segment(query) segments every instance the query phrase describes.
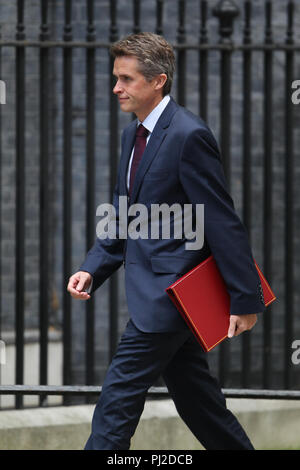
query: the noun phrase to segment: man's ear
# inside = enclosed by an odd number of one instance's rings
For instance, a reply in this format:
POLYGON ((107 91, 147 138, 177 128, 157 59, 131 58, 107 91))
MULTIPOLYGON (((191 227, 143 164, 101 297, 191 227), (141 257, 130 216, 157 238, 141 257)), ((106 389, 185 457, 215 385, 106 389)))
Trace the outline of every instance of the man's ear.
POLYGON ((158 75, 154 78, 155 82, 154 80, 155 87, 153 88, 156 90, 162 90, 167 80, 167 75, 164 73, 158 75))

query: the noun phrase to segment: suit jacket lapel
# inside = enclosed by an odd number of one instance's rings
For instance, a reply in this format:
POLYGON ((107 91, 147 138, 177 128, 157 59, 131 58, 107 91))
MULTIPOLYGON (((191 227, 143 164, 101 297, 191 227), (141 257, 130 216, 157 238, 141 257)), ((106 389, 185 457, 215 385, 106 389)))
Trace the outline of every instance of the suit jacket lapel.
POLYGON ((177 105, 172 98, 171 99, 163 112, 160 117, 154 128, 146 147, 145 151, 143 155, 136 174, 131 196, 130 201, 131 204, 134 203, 146 172, 151 164, 157 153, 164 139, 167 134, 167 129, 173 116, 178 109, 177 105))

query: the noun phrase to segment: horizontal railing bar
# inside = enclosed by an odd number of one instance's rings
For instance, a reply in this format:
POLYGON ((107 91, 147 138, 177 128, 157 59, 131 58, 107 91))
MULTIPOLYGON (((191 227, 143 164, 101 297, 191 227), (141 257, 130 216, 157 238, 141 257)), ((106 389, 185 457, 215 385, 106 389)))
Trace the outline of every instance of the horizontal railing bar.
POLYGON ((59 386, 39 385, 35 386, 27 385, 13 385, 9 386, 3 385, 0 388, 0 395, 17 395, 21 394, 28 395, 37 395, 41 394, 54 395, 58 395, 75 394, 73 395, 97 394, 101 393, 102 387, 96 386, 59 386))
MULTIPOLYGON (((63 386, 41 385, 0 385, 0 395, 38 395, 42 394, 51 395, 100 395, 102 388, 101 386, 87 386, 77 385, 63 386)), ((226 398, 243 398, 286 399, 295 400, 300 399, 300 391, 296 390, 278 390, 256 389, 222 389, 222 390, 226 398)), ((169 397, 169 393, 167 387, 151 387, 148 392, 148 396, 154 398, 165 398, 169 397)))
MULTIPOLYGON (((224 44, 183 43, 185 44, 173 44, 174 49, 204 50, 245 51, 273 51, 277 50, 286 51, 300 51, 300 43, 290 44, 281 43, 263 44, 261 43, 241 44, 228 43, 224 44)), ((111 44, 110 42, 105 42, 97 41, 93 42, 85 41, 32 41, 24 40, 26 41, 10 40, 0 40, 0 47, 27 47, 50 48, 58 47, 59 48, 110 48, 111 44)))
POLYGON ((300 399, 300 391, 292 390, 286 390, 252 389, 223 389, 224 395, 228 398, 249 398, 272 399, 288 399, 295 400, 300 399))

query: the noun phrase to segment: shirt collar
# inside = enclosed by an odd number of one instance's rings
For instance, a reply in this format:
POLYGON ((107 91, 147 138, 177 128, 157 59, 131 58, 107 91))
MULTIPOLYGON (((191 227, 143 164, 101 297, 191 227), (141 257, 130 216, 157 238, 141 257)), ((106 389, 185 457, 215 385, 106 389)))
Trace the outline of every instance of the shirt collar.
MULTIPOLYGON (((150 132, 148 133, 152 133, 155 126, 159 118, 166 107, 170 100, 170 96, 166 95, 144 120, 142 123, 145 128, 150 132)), ((138 125, 142 122, 138 121, 138 125)))

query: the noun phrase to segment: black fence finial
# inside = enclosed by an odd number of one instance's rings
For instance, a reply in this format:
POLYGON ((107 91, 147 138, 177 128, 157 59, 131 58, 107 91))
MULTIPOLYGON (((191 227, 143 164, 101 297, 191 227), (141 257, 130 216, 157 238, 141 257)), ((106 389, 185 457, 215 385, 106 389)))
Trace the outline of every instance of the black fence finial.
POLYGON ((231 42, 231 36, 233 32, 233 26, 234 18, 240 14, 240 10, 236 4, 233 0, 220 0, 216 6, 214 7, 212 12, 214 16, 218 17, 220 22, 219 24, 220 40, 221 43, 226 43, 231 42))

